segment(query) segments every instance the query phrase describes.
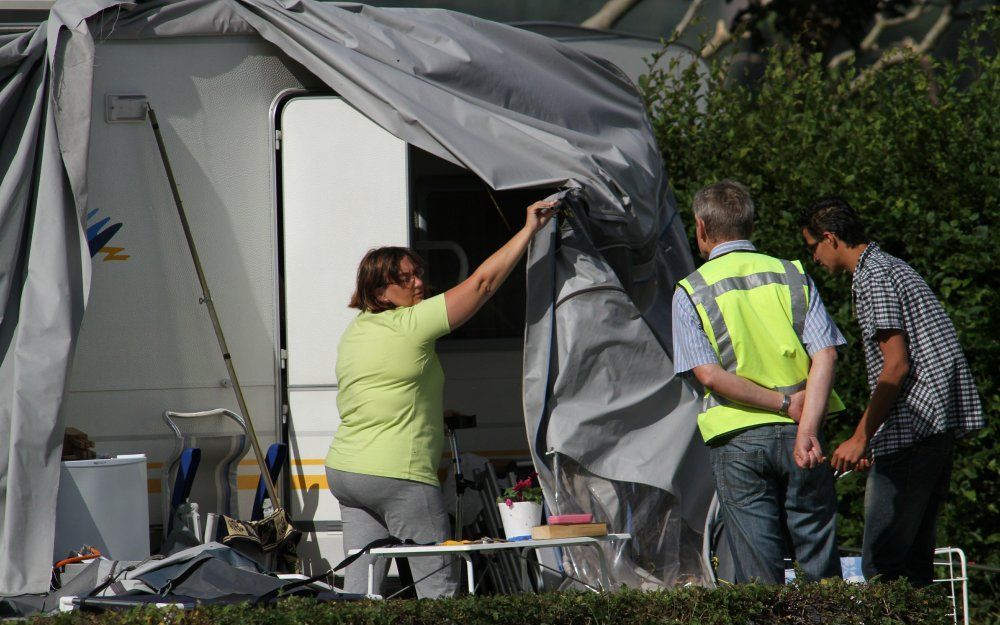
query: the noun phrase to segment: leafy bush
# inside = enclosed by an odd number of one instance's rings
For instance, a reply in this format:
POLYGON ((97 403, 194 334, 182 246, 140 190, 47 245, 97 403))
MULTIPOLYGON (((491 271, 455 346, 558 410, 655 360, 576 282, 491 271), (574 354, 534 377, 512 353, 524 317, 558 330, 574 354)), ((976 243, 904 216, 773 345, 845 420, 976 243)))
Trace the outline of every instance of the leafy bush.
MULTIPOLYGON (((909 262, 937 293, 955 325, 974 374, 986 413, 987 427, 957 445, 950 500, 940 516, 938 543, 962 547, 974 562, 1000 565, 1000 535, 996 521, 1000 504, 1000 468, 995 445, 1000 398, 995 367, 998 363, 996 240, 1000 182, 1000 62, 995 52, 1000 15, 995 9, 969 31, 957 60, 945 62, 914 58, 863 76, 856 67, 829 74, 818 55, 808 56, 795 49, 771 50, 763 77, 755 85, 728 81, 726 59, 713 64, 706 89, 696 67, 686 68, 677 78, 668 71, 654 71, 640 83, 682 214, 693 229, 690 207, 693 194, 702 186, 728 177, 749 185, 759 213, 755 239, 759 248, 773 255, 812 261, 802 244, 796 221, 798 210, 825 195, 841 195, 868 221, 869 232, 885 249, 909 262)), ((839 361, 836 386, 850 410, 826 424, 831 448, 852 433, 869 396, 859 332, 851 311, 850 276, 831 276, 814 264, 811 271, 827 306, 850 343, 839 361)), ((864 476, 851 475, 839 481, 841 545, 861 546, 864 476)), ((999 579, 973 572, 974 602, 981 616, 1000 617, 994 597, 999 579)))
POLYGON ((149 609, 99 615, 75 612, 33 621, 38 624, 65 625, 97 624, 102 625, 328 625, 340 624, 377 625, 503 624, 590 625, 640 625, 645 623, 699 625, 761 624, 802 625, 866 625, 950 622, 948 605, 938 586, 918 591, 901 582, 890 584, 853 585, 838 581, 832 583, 794 584, 786 586, 751 585, 718 589, 689 588, 666 592, 643 592, 632 590, 601 594, 577 592, 471 597, 433 601, 401 600, 321 604, 305 599, 289 599, 270 609, 245 606, 227 607, 208 607, 188 612, 149 609))

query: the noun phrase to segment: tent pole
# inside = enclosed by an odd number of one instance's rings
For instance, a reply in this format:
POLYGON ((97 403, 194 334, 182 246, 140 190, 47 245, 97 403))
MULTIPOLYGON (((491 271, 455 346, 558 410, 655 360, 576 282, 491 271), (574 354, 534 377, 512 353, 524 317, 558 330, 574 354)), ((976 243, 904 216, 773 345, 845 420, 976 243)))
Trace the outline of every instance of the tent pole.
POLYGON ((147 103, 146 108, 173 198, 200 284, 202 292, 201 303, 206 304, 220 349, 235 393, 239 408, 245 419, 252 446, 269 496, 275 510, 281 508, 280 501, 277 497, 274 484, 266 465, 249 411, 238 379, 209 288, 186 215, 166 150, 155 112, 147 103))

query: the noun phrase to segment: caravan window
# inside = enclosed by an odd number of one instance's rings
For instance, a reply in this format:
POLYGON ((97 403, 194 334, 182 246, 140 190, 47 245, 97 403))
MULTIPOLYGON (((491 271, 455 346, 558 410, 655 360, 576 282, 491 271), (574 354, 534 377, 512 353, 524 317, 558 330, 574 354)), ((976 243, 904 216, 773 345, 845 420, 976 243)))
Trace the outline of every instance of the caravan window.
MULTIPOLYGON (((427 262, 427 278, 435 294, 445 291, 458 283, 465 272, 470 274, 524 225, 525 207, 555 191, 538 189, 496 192, 471 173, 455 168, 454 175, 436 175, 417 177, 413 199, 415 203, 414 246, 427 262)), ((525 260, 521 260, 503 286, 472 319, 447 337, 444 341, 459 341, 471 339, 515 339, 520 347, 525 319, 525 260)), ((424 152, 425 158, 438 159, 424 152)))

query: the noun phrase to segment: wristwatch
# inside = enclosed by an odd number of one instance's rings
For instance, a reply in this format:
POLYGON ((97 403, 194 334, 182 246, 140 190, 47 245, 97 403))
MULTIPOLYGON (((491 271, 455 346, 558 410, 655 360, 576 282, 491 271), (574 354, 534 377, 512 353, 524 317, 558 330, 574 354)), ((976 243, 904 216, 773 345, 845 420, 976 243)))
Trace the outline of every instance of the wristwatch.
POLYGON ((790 396, 786 394, 783 394, 782 404, 778 411, 779 414, 783 416, 788 416, 788 409, 790 405, 790 396))

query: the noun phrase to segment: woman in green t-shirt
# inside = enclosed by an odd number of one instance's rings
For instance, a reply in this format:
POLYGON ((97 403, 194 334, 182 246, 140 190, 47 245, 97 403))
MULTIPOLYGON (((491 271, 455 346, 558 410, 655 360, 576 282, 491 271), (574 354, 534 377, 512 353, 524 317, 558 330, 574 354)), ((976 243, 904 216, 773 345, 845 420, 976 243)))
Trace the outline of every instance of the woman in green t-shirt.
MULTIPOLYGON (((529 206, 524 227, 461 283, 441 295, 425 299, 422 259, 406 248, 386 247, 370 250, 359 265, 356 290, 349 305, 361 311, 344 332, 339 345, 336 369, 338 388, 337 407, 342 421, 325 460, 330 490, 340 503, 344 528, 344 551, 359 549, 374 540, 390 536, 422 543, 441 542, 449 537, 449 523, 436 473, 443 446, 443 372, 434 349, 435 340, 468 321, 502 284, 526 250, 531 239, 551 218, 558 202, 539 201, 529 206)), ((419 597, 430 598, 455 595, 458 583, 456 571, 447 558, 421 557, 410 562, 419 597)), ((347 567, 345 590, 358 593, 367 592, 368 557, 363 557, 347 567)), ((388 565, 382 558, 376 562, 375 588, 378 593, 388 565)))

